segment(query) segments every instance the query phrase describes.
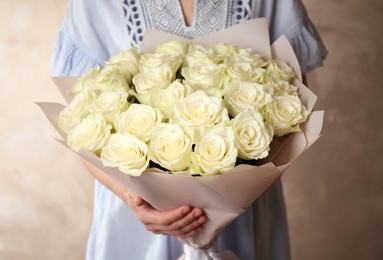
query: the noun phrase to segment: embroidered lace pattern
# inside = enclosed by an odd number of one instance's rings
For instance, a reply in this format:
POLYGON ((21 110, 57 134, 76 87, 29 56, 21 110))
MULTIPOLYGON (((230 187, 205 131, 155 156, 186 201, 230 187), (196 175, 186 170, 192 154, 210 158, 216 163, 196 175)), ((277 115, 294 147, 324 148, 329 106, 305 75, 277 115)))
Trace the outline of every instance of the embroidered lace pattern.
POLYGON ((253 3, 254 1, 244 1, 239 0, 241 1, 234 1, 234 10, 232 18, 234 22, 234 24, 240 23, 242 21, 251 19, 253 11, 253 8, 255 4, 253 3))
POLYGON ((194 0, 195 4, 193 22, 192 26, 186 26, 182 12, 181 6, 178 0, 120 0, 124 13, 128 36, 133 45, 138 45, 142 39, 146 28, 150 28, 174 33, 175 34, 190 39, 229 27, 232 25, 251 18, 252 12, 252 8, 255 0, 229 0, 225 1, 219 0, 194 0))

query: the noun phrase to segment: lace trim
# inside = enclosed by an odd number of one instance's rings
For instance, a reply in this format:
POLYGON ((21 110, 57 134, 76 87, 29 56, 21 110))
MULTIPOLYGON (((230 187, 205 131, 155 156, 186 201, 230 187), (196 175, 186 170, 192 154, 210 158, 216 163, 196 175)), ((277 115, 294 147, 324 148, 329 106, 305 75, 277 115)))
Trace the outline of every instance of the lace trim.
POLYGON ((144 15, 141 9, 140 2, 139 0, 120 0, 124 12, 125 20, 127 28, 127 32, 129 40, 132 42, 132 47, 133 45, 137 46, 142 40, 144 33, 146 27, 142 18, 143 17, 147 17, 147 15, 144 15))
POLYGON ((234 24, 237 24, 243 21, 251 19, 253 14, 253 1, 249 0, 247 1, 243 1, 239 0, 241 1, 235 1, 234 6, 234 10, 232 19, 234 20, 234 24))

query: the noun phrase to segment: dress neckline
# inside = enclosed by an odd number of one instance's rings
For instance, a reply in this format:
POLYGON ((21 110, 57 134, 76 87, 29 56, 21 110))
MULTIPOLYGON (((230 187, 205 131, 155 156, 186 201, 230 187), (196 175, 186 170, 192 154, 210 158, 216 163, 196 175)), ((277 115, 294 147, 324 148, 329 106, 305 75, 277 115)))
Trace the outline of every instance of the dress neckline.
POLYGON ((185 12, 182 5, 181 0, 178 0, 176 1, 179 9, 181 20, 183 21, 184 27, 189 28, 194 26, 196 22, 197 14, 196 16, 198 9, 198 0, 193 0, 193 11, 192 17, 191 24, 188 25, 187 22, 185 12))

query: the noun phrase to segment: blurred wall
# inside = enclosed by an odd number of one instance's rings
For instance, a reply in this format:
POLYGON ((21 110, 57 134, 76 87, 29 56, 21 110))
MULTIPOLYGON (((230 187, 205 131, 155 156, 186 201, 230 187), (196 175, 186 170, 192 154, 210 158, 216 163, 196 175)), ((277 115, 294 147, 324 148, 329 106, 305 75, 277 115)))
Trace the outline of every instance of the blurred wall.
POLYGON ((383 144, 382 100, 383 92, 381 77, 383 66, 383 37, 381 33, 383 28, 383 1, 331 0, 304 0, 309 14, 320 32, 329 52, 325 66, 309 74, 309 86, 319 96, 318 109, 325 109, 325 116, 323 134, 319 141, 312 146, 284 176, 286 196, 294 259, 365 259, 383 259, 383 162, 382 158, 383 144))
POLYGON ((0 35, 0 53, 2 61, 0 73, 0 219, 0 259, 84 259, 84 251, 92 215, 93 182, 74 154, 63 149, 52 137, 57 137, 56 131, 52 129, 39 108, 34 102, 43 101, 63 102, 50 77, 49 63, 56 37, 65 12, 67 0, 0 0, 0 23, 2 27, 0 35))
MULTIPOLYGON (((318 109, 326 109, 323 136, 293 166, 283 177, 289 220, 293 260, 383 259, 383 188, 383 163, 381 159, 383 144, 382 102, 383 90, 381 80, 383 39, 381 35, 383 24, 383 1, 333 0, 304 0, 309 13, 321 34, 330 54, 325 62, 325 66, 309 74, 309 85, 318 96, 318 109)), ((0 22, 3 26, 0 36, 0 53, 3 63, 0 72, 0 236, 0 259, 84 259, 85 246, 92 216, 93 181, 75 155, 58 144, 52 139, 56 134, 34 102, 41 101, 63 102, 50 77, 49 63, 55 40, 66 9, 67 0, 1 0, 0 5, 0 22)))

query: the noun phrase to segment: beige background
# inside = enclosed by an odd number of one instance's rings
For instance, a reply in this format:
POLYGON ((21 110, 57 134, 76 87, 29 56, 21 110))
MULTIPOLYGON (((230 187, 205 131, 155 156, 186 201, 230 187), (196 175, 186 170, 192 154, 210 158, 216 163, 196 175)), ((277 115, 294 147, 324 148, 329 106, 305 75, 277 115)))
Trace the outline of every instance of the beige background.
MULTIPOLYGON (((383 159, 382 105, 383 87, 382 81, 383 13, 383 1, 375 0, 304 0, 312 19, 317 26, 330 53, 324 67, 317 70, 309 75, 310 86, 319 97, 318 108, 326 110, 323 137, 283 176, 290 228, 293 258, 298 260, 383 259, 383 159)), ((66 7, 66 0, 0 0, 0 7, 0 52, 2 63, 0 77, 0 259, 84 259, 87 235, 91 221, 93 182, 74 154, 63 148, 51 139, 56 134, 33 101, 63 101, 50 79, 49 62, 53 47, 66 7)))

